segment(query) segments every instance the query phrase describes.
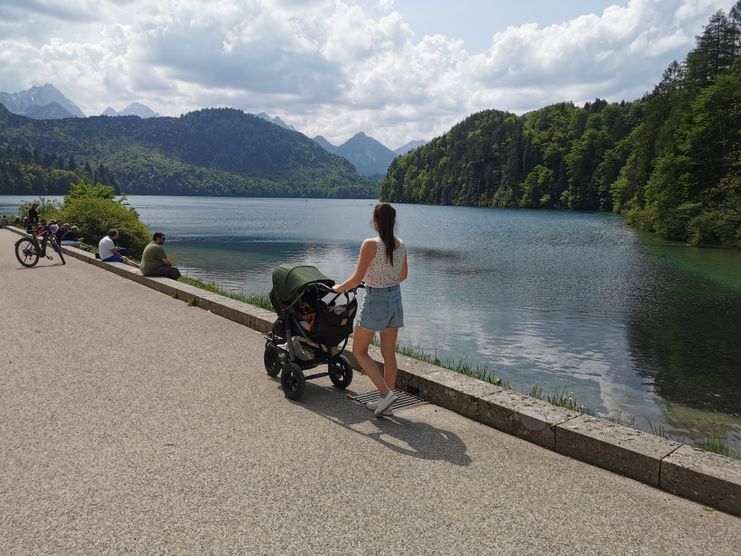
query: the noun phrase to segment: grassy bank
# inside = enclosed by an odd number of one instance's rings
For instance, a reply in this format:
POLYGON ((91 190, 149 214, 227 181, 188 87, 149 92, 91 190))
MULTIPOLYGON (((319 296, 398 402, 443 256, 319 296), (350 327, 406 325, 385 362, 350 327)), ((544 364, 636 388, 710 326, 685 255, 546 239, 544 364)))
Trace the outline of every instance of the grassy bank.
POLYGON ((218 294, 232 299, 268 310, 273 312, 273 308, 267 296, 256 295, 248 296, 222 289, 214 281, 207 282, 194 278, 180 276, 179 281, 206 291, 218 294))

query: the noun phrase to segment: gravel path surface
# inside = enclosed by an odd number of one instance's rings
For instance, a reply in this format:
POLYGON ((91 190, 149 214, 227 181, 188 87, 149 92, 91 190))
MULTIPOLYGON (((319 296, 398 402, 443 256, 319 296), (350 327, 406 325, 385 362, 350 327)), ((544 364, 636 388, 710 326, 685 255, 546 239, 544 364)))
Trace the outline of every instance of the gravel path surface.
MULTIPOLYGON (((22 269, 12 253, 16 235, 0 229, 0 554, 161 552, 316 553, 693 553, 736 554, 741 543, 741 519, 706 509, 697 504, 538 447, 426 403, 400 411, 391 419, 376 419, 324 379, 310 382, 301 404, 285 400, 278 381, 268 378, 262 366, 263 340, 258 333, 70 257, 65 267, 44 259, 33 269, 22 269)), ((372 389, 368 380, 358 374, 349 390, 363 393, 372 389)))

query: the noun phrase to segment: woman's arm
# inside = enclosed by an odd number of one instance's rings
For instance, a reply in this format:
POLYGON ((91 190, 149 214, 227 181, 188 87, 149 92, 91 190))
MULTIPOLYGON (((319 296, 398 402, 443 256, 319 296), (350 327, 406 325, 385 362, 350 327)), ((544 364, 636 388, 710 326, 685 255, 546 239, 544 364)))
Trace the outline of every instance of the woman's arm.
POLYGON ((405 251, 405 255, 404 259, 400 273, 400 279, 399 277, 400 282, 405 280, 407 278, 408 274, 408 269, 407 254, 405 251))
POLYGON ((377 248, 375 240, 371 239, 365 239, 361 247, 360 252, 354 273, 342 283, 333 287, 333 291, 337 293, 343 293, 358 286, 362 281, 369 266, 376 254, 377 248))

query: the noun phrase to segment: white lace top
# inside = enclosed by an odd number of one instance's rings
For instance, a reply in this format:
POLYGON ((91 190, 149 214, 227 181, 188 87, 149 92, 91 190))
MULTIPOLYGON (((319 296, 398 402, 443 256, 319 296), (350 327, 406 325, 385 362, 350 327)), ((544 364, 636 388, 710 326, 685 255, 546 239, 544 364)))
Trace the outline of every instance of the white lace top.
POLYGON ((376 254, 369 266, 364 277, 365 284, 370 287, 390 287, 399 284, 402 266, 406 255, 406 248, 403 242, 399 238, 399 247, 393 251, 393 267, 388 261, 386 254, 386 247, 379 237, 375 238, 377 249, 376 254))

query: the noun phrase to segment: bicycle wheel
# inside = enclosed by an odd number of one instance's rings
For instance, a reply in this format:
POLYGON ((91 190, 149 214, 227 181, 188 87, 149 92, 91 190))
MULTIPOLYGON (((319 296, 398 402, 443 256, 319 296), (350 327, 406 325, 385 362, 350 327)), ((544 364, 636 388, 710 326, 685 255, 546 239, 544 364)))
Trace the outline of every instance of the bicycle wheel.
POLYGON ((28 238, 22 238, 15 243, 15 255, 20 264, 26 267, 32 267, 37 264, 39 257, 38 249, 36 244, 28 238))
POLYGON ((51 238, 51 244, 54 249, 58 254, 63 265, 66 264, 62 250, 61 246, 55 238, 51 238))

